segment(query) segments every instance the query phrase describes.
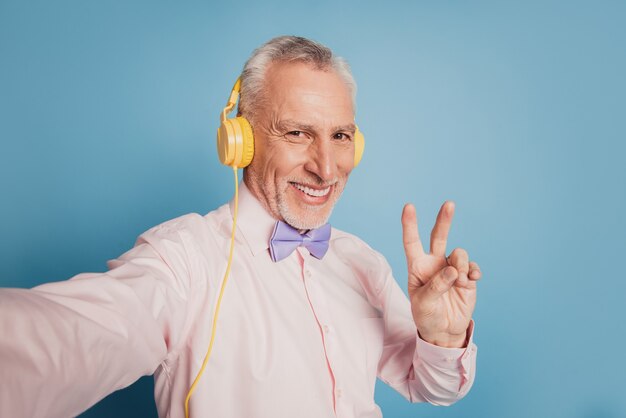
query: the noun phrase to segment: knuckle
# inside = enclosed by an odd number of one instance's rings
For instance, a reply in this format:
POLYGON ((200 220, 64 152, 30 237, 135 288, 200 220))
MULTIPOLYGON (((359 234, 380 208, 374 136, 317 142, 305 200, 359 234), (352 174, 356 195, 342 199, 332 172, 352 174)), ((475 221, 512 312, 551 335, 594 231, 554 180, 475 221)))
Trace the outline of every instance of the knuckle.
POLYGON ((469 271, 470 265, 468 262, 468 254, 464 249, 460 248, 455 248, 452 252, 448 258, 449 263, 455 266, 459 270, 466 273, 469 271))
POLYGON ((467 251, 465 249, 458 247, 459 248, 455 248, 452 253, 455 254, 456 254, 457 257, 467 262, 469 258, 468 255, 467 251))
POLYGON ((443 277, 437 277, 432 280, 431 279, 430 289, 435 292, 440 293, 444 292, 447 288, 447 286, 443 277))

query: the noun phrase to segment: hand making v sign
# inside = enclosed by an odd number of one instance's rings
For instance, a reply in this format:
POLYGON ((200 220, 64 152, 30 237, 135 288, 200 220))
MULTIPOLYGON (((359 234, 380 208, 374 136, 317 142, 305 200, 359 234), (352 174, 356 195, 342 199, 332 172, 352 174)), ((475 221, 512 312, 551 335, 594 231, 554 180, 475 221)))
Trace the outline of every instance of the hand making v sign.
POLYGON ((467 331, 476 302, 476 282, 482 277, 478 264, 470 261, 467 251, 458 247, 446 258, 446 244, 454 212, 454 203, 448 200, 441 207, 431 234, 429 254, 425 252, 420 239, 415 208, 410 204, 405 205, 402 215, 403 241, 408 266, 408 291, 413 318, 420 336, 425 341, 442 347, 464 347, 466 343, 467 331))

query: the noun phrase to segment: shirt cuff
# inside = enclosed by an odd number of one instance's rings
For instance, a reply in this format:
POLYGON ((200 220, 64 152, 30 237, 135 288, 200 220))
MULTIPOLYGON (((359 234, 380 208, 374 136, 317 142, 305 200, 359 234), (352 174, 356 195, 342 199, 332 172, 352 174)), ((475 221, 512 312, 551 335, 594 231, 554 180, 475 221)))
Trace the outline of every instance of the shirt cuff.
POLYGON ((413 360, 414 364, 419 361, 430 364, 439 368, 446 369, 458 369, 460 366, 464 374, 468 373, 473 363, 473 358, 476 356, 477 348, 473 342, 474 326, 474 321, 471 320, 467 331, 468 335, 467 343, 467 347, 463 348, 449 348, 437 346, 429 343, 420 338, 416 331, 416 348, 413 360))

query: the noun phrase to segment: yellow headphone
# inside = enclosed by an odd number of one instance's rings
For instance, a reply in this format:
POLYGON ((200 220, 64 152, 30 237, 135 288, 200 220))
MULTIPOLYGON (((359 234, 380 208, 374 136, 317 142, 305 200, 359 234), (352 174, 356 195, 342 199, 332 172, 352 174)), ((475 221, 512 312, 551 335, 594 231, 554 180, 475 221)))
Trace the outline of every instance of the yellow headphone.
MULTIPOLYGON (((221 116, 221 123, 217 133, 217 149, 219 158, 222 164, 233 167, 242 168, 250 164, 254 154, 254 138, 251 126, 247 119, 243 117, 227 118, 227 115, 232 111, 236 104, 239 96, 241 82, 238 78, 232 90, 226 106, 223 110, 221 116)), ((354 136, 355 153, 354 160, 354 168, 358 165, 361 160, 364 149, 364 137, 357 127, 354 136)))

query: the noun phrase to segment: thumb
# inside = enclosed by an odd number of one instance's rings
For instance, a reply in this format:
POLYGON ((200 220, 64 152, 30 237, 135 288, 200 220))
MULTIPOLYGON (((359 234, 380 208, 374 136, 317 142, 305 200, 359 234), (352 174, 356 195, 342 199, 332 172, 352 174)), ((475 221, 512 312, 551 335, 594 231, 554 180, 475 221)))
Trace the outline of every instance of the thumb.
POLYGON ((450 289, 459 276, 457 269, 451 266, 447 266, 439 271, 430 281, 427 286, 423 286, 423 293, 422 297, 425 302, 434 302, 450 289))

